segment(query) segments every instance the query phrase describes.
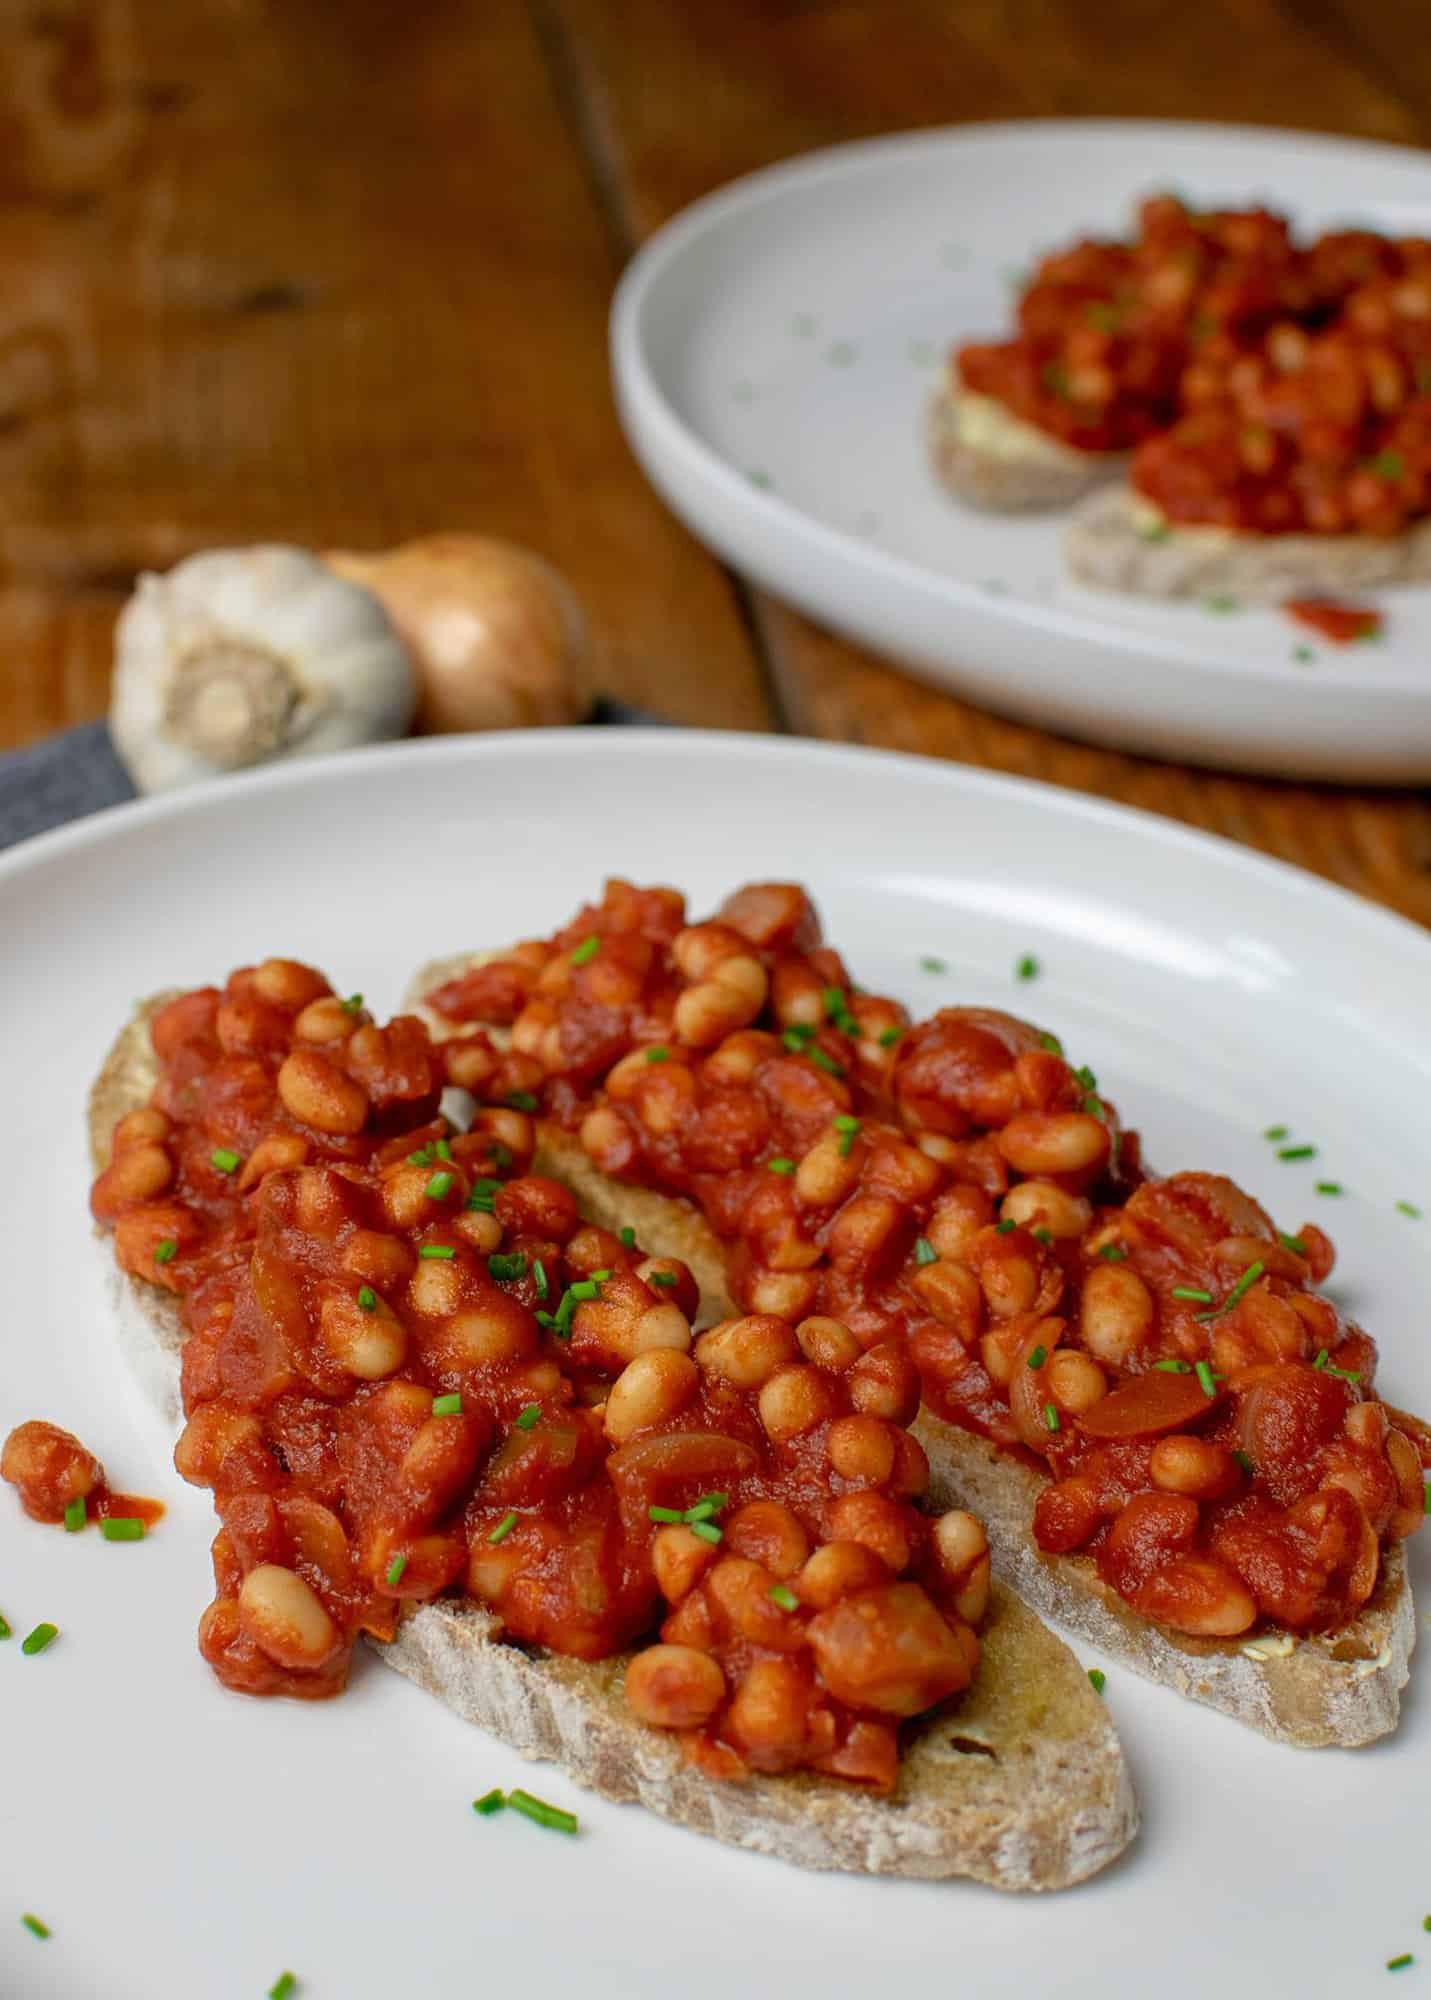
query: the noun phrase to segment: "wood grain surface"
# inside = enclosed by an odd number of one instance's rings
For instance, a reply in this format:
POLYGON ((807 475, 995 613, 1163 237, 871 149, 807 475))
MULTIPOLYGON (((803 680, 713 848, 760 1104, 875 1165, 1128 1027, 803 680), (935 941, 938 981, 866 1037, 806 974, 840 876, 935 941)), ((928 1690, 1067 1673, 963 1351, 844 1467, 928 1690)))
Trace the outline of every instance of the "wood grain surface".
POLYGON ((210 543, 278 537, 316 545, 378 546, 436 526, 482 527, 537 546, 567 570, 590 608, 604 687, 689 724, 787 730, 925 752, 1064 784, 1172 815, 1297 862, 1431 924, 1431 806, 1424 795, 1282 785, 1167 766, 1068 742, 930 691, 733 580, 666 514, 629 458, 610 406, 604 334, 611 287, 625 257, 678 207, 739 173, 812 147, 889 130, 999 116, 1128 114, 1244 120, 1423 143, 1431 137, 1431 51, 1414 8, 1333 0, 759 0, 265 0, 0 0, 0 436, 0 747, 103 712, 113 618, 137 571, 210 543))

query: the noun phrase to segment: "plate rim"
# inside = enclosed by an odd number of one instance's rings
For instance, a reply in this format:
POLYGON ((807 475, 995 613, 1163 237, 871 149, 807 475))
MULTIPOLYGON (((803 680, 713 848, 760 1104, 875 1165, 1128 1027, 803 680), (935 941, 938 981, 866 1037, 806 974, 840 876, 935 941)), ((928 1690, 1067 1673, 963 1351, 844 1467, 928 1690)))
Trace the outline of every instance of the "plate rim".
MULTIPOLYGON (((940 598, 952 610, 976 609, 1035 634, 1105 644, 1136 656, 1150 642, 1109 618, 994 595, 822 520, 779 493, 757 488, 682 416, 662 386, 647 353, 643 320, 649 301, 671 265, 711 227, 808 182, 857 173, 873 164, 1004 140, 1033 144, 1080 138, 1218 137, 1249 145, 1362 158, 1396 158, 1425 172, 1431 199, 1431 152, 1396 142, 1214 121, 1076 117, 1026 120, 975 120, 822 146, 737 177, 698 197, 664 222, 627 263, 614 292, 609 321, 610 363, 619 403, 627 398, 691 475, 714 483, 726 502, 740 505, 801 541, 807 554, 846 562, 856 560, 890 584, 940 598)), ((1152 642, 1169 667, 1189 666, 1283 698, 1289 686, 1285 673, 1268 662, 1220 659, 1178 639, 1160 635, 1152 642)), ((1355 675, 1334 656, 1322 662, 1319 684, 1393 702, 1415 700, 1420 689, 1405 669, 1394 673, 1359 655, 1355 675)))

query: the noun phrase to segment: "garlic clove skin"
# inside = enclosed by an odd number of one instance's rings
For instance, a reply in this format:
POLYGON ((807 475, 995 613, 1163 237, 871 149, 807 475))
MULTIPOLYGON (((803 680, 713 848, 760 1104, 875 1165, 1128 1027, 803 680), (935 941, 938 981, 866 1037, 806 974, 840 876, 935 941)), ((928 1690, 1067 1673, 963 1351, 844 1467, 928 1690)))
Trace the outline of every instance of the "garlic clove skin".
POLYGON ((117 622, 110 722, 115 747, 140 793, 178 788, 238 768, 390 739, 406 733, 416 708, 417 685, 407 651, 377 597, 304 550, 279 544, 209 551, 187 558, 166 574, 144 574, 117 622))

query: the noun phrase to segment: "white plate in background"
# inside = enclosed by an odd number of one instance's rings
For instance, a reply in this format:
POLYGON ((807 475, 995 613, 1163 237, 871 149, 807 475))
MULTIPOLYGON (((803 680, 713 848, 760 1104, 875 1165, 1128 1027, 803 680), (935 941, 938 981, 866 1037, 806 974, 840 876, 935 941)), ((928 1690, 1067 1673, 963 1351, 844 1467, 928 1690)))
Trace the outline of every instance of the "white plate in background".
MULTIPOLYGON (((103 814, 0 856, 0 1268, 4 1274, 0 1431, 35 1415, 73 1427, 127 1489, 159 1493, 171 1511, 144 1544, 118 1546, 25 1523, 10 1489, 0 1489, 0 1606, 16 1633, 0 1647, 0 1993, 30 2000, 259 2000, 285 1966, 301 1976, 301 2000, 584 1993, 594 2000, 867 2000, 872 1988, 1113 2000, 1204 2000, 1212 1993, 1384 1995, 1386 1958, 1419 1947, 1431 1890, 1425 1859, 1426 1661, 1416 1660, 1399 1735, 1359 1754, 1280 1748, 1097 1655, 1144 1807, 1144 1833, 1120 1864, 1072 1893, 1025 1899, 976 1888, 804 1874, 582 1794, 555 1767, 533 1768, 364 1655, 348 1695, 327 1704, 264 1702, 224 1692, 198 1657, 194 1628, 210 1593, 211 1502, 169 1468, 173 1437, 122 1371, 86 1210, 85 1089, 134 998, 276 952, 308 957, 386 1016, 422 960, 549 930, 612 873, 681 884, 700 914, 743 879, 779 875, 808 882, 855 977, 926 1012, 957 999, 1013 1007, 1058 1032, 1140 1130, 1153 1162, 1230 1170, 1287 1226, 1314 1217, 1339 1241, 1338 1296, 1384 1338, 1383 1386, 1395 1402, 1431 1406, 1425 1299, 1431 1294, 1431 940, 1370 906, 1231 845, 1062 792, 911 759, 781 741, 657 731, 574 731, 426 742, 291 765, 103 814), (481 1791, 520 1782, 581 1812, 578 1840, 470 1812, 481 1791), (1315 1162, 1282 1165, 1260 1133, 1275 1121, 1321 1148, 1315 1162), (18 1638, 43 1618, 62 1628, 48 1652, 24 1659, 18 1638), (52 1925, 46 1944, 20 1928, 25 1909, 52 1925), (1348 1193, 1318 1199, 1314 1180, 1335 1176, 1348 1193), (1020 983, 1015 962, 1032 952, 1041 972, 1020 983)), ((1413 1546, 1413 1570, 1426 1586, 1431 1534, 1413 1546)))
POLYGON ((1049 728, 1149 754, 1273 774, 1394 783, 1431 778, 1431 586, 1367 594, 1388 617, 1381 642, 1336 648, 1269 607, 1219 611, 1088 591, 1067 577, 1058 547, 1065 515, 997 516, 950 499, 928 469, 924 416, 945 352, 958 339, 999 336, 1011 324, 1011 283, 1037 254, 1079 235, 1126 234, 1139 196, 1174 185, 1199 204, 1267 202, 1311 230, 1362 220, 1393 233, 1431 234, 1431 157, 1409 149, 1215 125, 1058 120, 973 126, 839 147, 755 174, 698 202, 657 233, 624 275, 612 313, 613 364, 623 425, 652 482, 694 532, 743 572, 814 617, 969 699, 1049 728))

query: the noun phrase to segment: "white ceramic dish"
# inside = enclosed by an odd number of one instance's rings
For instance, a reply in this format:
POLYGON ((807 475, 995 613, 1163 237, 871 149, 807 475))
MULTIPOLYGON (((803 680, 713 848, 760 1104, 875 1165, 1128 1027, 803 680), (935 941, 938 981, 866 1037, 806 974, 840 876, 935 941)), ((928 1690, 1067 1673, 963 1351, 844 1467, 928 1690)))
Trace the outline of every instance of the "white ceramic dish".
POLYGON ((126 1486, 161 1494, 171 1511, 147 1543, 119 1547, 27 1524, 0 1488, 0 1605, 17 1634, 0 1648, 5 1767, 0 1803, 0 1992, 33 2000, 255 2000, 291 1965, 305 2000, 452 2000, 476 1991, 688 1999, 866 2000, 872 1981, 978 1994, 1052 1992, 1082 2000, 1203 2000, 1211 1992, 1384 1993, 1384 1959, 1420 1945, 1427 1886, 1422 1782, 1431 1735, 1421 1660, 1398 1737, 1359 1755, 1282 1750, 1103 1661, 1145 1809, 1144 1834, 1122 1863, 1080 1891, 1029 1901, 977 1889, 807 1876, 586 1797, 549 1767, 526 1781, 582 1813, 583 1834, 569 1842, 514 1819, 476 1820, 470 1799, 528 1767, 369 1659, 347 1697, 326 1705, 263 1703, 224 1693, 198 1658, 193 1633, 209 1587, 210 1501, 170 1471, 172 1440, 115 1359, 86 1209, 83 1088, 134 997, 279 950, 309 957, 388 1012, 414 966, 434 953, 541 932, 611 871, 681 882, 699 911, 740 879, 777 872, 809 881, 860 979, 929 1010, 958 996, 1023 1009, 1058 1031, 1139 1123, 1154 1161, 1225 1166, 1271 1203, 1286 1227, 1314 1215, 1342 1244, 1339 1291, 1385 1337, 1387 1394, 1425 1408, 1431 1399, 1425 1320, 1431 1228, 1396 1211, 1397 1199, 1431 1208, 1431 1053, 1425 1037, 1431 943, 1411 926, 1234 847, 1054 791, 911 760, 780 742, 636 732, 574 732, 435 743, 327 759, 107 813, 0 858, 0 1095, 7 1131, 0 1199, 5 1345, 0 1428, 42 1414, 75 1428, 126 1486), (1259 1134, 1273 1120, 1320 1144, 1315 1163, 1283 1166, 1259 1134), (43 1618, 62 1627, 48 1653, 22 1658, 18 1637, 43 1618), (47 1944, 20 1928, 25 1909, 52 1925, 47 1944), (1313 1180, 1334 1173, 1348 1194, 1319 1200, 1313 1180), (1021 985, 1012 968, 1029 951, 1042 971, 1021 985))
POLYGON ((1330 647, 1271 608, 1220 613, 1090 592, 1068 579, 1059 552, 1062 516, 996 517, 959 505, 938 487, 927 465, 923 417, 942 357, 955 339, 996 334, 1009 324, 1009 280, 1041 250, 1083 233, 1123 233, 1138 195, 1171 184, 1200 202, 1266 200, 1313 228, 1362 217, 1399 233, 1431 233, 1431 157, 1405 149, 1226 127, 1136 122, 1052 122, 971 127, 842 147, 756 174, 698 202, 654 237, 625 273, 612 314, 612 354, 619 402, 628 436, 654 484, 692 530, 738 568, 806 612, 964 696, 1037 724, 1140 752, 1275 774, 1396 783, 1431 778, 1431 587, 1380 593, 1388 632, 1377 646, 1330 647))

